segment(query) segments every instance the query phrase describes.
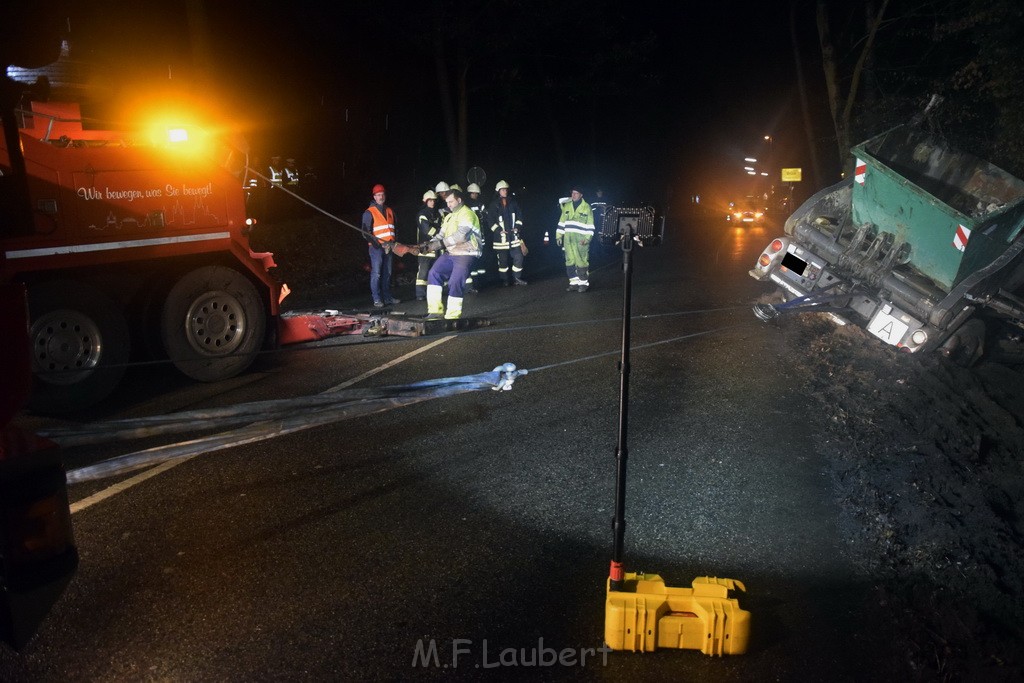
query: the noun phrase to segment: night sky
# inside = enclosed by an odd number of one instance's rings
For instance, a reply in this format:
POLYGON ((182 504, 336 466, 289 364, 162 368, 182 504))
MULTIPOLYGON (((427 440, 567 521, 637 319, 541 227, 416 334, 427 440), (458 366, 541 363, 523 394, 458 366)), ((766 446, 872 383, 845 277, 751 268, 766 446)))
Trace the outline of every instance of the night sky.
MULTIPOLYGON (((435 58, 439 35, 449 78, 461 62, 467 67, 469 139, 466 167, 483 166, 490 184, 504 177, 523 192, 557 193, 569 181, 604 187, 613 197, 669 204, 697 192, 741 193, 743 156, 775 154, 775 165, 804 165, 806 138, 797 98, 787 4, 756 2, 721 2, 698 8, 689 3, 577 1, 554 3, 533 0, 342 3, 328 10, 306 0, 279 2, 224 0, 206 3, 207 51, 189 30, 188 2, 117 1, 75 4, 69 11, 74 57, 90 64, 97 104, 109 116, 142 92, 198 101, 244 133, 261 159, 278 154, 316 167, 322 179, 345 196, 380 180, 407 198, 457 174, 448 153, 435 58), (200 82, 194 65, 208 63, 206 79, 200 82), (764 145, 764 135, 774 136, 771 151, 764 145)), ((823 101, 811 5, 806 6, 799 27, 808 56, 807 77, 818 107, 823 101)), ((828 135, 827 120, 818 113, 819 135, 828 135)))

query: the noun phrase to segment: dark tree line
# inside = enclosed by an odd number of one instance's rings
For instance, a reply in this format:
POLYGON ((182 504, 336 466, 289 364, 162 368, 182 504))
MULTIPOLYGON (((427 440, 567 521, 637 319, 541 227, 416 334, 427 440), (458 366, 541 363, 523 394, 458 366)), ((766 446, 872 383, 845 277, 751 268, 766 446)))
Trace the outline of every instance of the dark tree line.
POLYGON ((822 67, 836 147, 841 159, 847 159, 850 145, 907 120, 923 108, 933 93, 942 96, 943 103, 928 122, 953 145, 989 160, 1019 176, 1024 176, 1024 49, 1024 6, 1016 0, 818 0, 813 4, 795 0, 795 12, 815 12, 822 67))

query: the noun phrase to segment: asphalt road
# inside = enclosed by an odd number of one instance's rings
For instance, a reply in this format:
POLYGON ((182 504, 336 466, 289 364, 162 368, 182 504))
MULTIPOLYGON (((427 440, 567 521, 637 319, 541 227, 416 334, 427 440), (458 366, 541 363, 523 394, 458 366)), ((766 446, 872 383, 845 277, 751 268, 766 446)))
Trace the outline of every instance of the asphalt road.
MULTIPOLYGON (((322 392, 378 369, 352 387, 386 386, 487 371, 506 361, 533 370, 506 392, 481 391, 430 401, 199 456, 95 502, 91 497, 120 480, 73 485, 72 499, 86 504, 72 516, 82 566, 35 639, 22 653, 0 650, 0 680, 86 681, 141 680, 349 680, 480 677, 633 680, 859 680, 885 675, 884 614, 847 557, 830 482, 817 449, 818 419, 792 379, 796 360, 777 331, 754 320, 749 307, 767 289, 745 274, 774 231, 690 220, 670 223, 666 245, 638 250, 634 263, 626 570, 660 572, 671 586, 688 586, 696 576, 733 577, 746 583, 739 604, 753 613, 750 652, 720 659, 689 651, 602 655, 604 588, 611 551, 622 304, 621 254, 608 248, 596 255, 591 292, 568 293, 553 250, 535 249, 528 262, 529 287, 491 288, 467 299, 466 314, 488 317, 492 326, 446 339, 331 340, 266 356, 243 377, 212 385, 194 385, 159 367, 132 371, 121 393, 89 419, 138 416, 322 392), (418 645, 428 652, 432 640, 439 656, 426 666, 413 662, 418 645), (572 667, 550 662, 550 650, 572 650, 572 667)), ((68 450, 68 469, 169 439, 68 450)), ((398 307, 417 313, 422 302, 398 307)))

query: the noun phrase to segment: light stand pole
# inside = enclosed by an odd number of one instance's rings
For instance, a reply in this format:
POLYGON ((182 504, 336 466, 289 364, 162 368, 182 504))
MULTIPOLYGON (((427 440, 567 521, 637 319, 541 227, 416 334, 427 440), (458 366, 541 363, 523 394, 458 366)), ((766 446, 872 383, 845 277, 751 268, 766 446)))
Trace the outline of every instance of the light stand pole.
POLYGON ((613 553, 609 574, 611 590, 622 590, 624 571, 623 567, 625 522, 626 475, 628 455, 627 442, 628 416, 628 395, 630 367, 629 362, 630 345, 632 260, 635 228, 633 223, 626 221, 620 241, 620 246, 623 253, 623 307, 621 353, 619 364, 620 378, 618 435, 615 458, 616 466, 615 506, 613 521, 613 553))

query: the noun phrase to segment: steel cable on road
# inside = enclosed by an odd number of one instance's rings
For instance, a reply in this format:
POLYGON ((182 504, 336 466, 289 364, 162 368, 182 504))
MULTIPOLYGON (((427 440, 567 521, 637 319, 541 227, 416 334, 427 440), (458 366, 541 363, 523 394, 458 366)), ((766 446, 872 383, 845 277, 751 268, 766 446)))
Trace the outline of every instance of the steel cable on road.
MULTIPOLYGON (((732 329, 748 326, 750 322, 742 322, 701 332, 697 332, 648 343, 630 346, 631 350, 635 351, 703 336, 732 329)), ((617 356, 621 354, 621 348, 614 350, 568 360, 528 369, 528 373, 535 373, 545 370, 610 356, 617 356)))

